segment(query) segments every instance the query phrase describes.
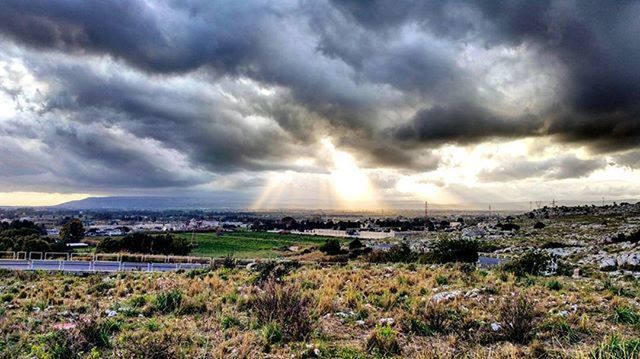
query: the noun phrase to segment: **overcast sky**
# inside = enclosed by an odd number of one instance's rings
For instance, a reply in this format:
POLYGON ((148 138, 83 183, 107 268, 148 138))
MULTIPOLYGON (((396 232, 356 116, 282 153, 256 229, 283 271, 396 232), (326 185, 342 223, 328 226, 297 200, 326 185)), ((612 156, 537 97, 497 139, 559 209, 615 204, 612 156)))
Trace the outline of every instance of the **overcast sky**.
POLYGON ((90 195, 209 195, 235 193, 254 207, 383 207, 428 200, 438 203, 498 202, 562 199, 636 198, 640 193, 640 2, 634 1, 250 1, 97 1, 5 0, 0 3, 0 180, 1 204, 48 203, 90 195))

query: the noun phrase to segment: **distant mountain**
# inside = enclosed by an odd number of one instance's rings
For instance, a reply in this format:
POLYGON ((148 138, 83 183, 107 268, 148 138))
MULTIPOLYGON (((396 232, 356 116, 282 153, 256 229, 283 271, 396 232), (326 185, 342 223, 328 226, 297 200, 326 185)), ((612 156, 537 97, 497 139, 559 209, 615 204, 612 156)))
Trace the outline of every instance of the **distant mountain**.
POLYGON ((193 197, 127 196, 89 197, 84 199, 71 201, 60 204, 52 207, 62 209, 85 210, 93 209, 106 210, 153 210, 176 209, 239 209, 247 206, 247 202, 236 195, 223 195, 212 197, 193 197))

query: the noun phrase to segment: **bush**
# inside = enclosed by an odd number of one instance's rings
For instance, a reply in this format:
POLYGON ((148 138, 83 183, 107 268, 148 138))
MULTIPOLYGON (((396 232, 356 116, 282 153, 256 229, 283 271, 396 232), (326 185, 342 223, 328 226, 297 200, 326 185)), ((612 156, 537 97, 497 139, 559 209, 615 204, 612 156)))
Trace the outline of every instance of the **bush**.
POLYGON ((349 249, 351 250, 360 249, 360 248, 364 247, 363 243, 357 238, 354 239, 354 240, 349 243, 349 249))
POLYGON ((295 261, 283 262, 267 261, 269 262, 262 262, 257 264, 256 268, 258 273, 255 279, 255 284, 261 284, 265 282, 270 279, 274 279, 278 281, 281 281, 283 277, 289 273, 294 269, 300 266, 299 262, 295 261))
POLYGON ((536 315, 534 307, 530 300, 523 295, 515 297, 508 297, 503 300, 499 309, 499 319, 502 324, 502 332, 504 339, 511 342, 524 344, 528 342, 531 338, 533 330, 535 326, 534 322, 536 315))
POLYGON ((234 258, 232 253, 228 253, 223 259, 223 263, 222 264, 223 268, 230 269, 232 269, 236 267, 236 262, 234 258))
POLYGON ((306 339, 312 331, 315 324, 311 312, 313 302, 310 297, 303 296, 299 287, 288 284, 281 284, 270 278, 265 284, 263 292, 252 299, 249 304, 250 309, 255 316, 259 324, 266 325, 273 323, 278 324, 282 331, 282 336, 284 341, 293 341, 306 339))
POLYGON ((414 310, 412 318, 408 322, 404 322, 406 330, 417 335, 428 336, 439 334, 460 333, 467 329, 463 314, 457 309, 451 308, 445 304, 429 301, 425 305, 414 310))
POLYGON ((551 257, 548 252, 541 250, 531 250, 526 252, 519 257, 511 260, 503 265, 503 269, 508 272, 510 272, 519 277, 522 277, 526 275, 539 275, 544 273, 549 267, 551 263, 551 257))
POLYGON ((79 321, 76 327, 78 341, 81 343, 84 350, 88 350, 94 347, 101 348, 108 348, 111 346, 110 337, 113 333, 120 331, 122 324, 118 321, 110 319, 102 320, 95 318, 89 318, 84 320, 79 321))
POLYGON ((43 348, 32 348, 32 353, 30 353, 30 357, 41 357, 65 359, 81 358, 81 349, 77 344, 71 332, 64 330, 57 330, 57 331, 49 333, 43 338, 43 348), (44 353, 39 352, 44 350, 44 353))
POLYGON ((547 281, 546 285, 550 290, 554 290, 557 291, 562 289, 562 285, 559 281, 555 280, 552 280, 548 282, 547 281))
POLYGON ((335 239, 327 239, 324 244, 320 246, 319 250, 329 255, 333 255, 340 254, 341 250, 341 248, 339 240, 335 239))
POLYGON ((368 257, 368 261, 374 263, 380 263, 391 262, 395 263, 400 262, 404 262, 404 263, 417 261, 418 257, 417 254, 413 253, 410 248, 405 242, 401 244, 392 246, 388 251, 377 250, 370 253, 368 257))
POLYGON ((168 292, 164 292, 157 294, 154 300, 154 308, 155 310, 165 314, 170 313, 174 311, 179 308, 182 301, 183 293, 177 290, 173 290, 168 292))
POLYGON ((397 338, 397 332, 387 325, 385 326, 377 326, 372 332, 366 343, 366 351, 372 354, 376 354, 382 356, 386 356, 399 355, 401 352, 401 348, 397 338))
POLYGON ((474 240, 456 239, 441 239, 436 242, 431 252, 426 256, 427 262, 438 263, 462 262, 473 263, 477 262, 479 257, 478 252, 480 247, 478 242, 474 240))

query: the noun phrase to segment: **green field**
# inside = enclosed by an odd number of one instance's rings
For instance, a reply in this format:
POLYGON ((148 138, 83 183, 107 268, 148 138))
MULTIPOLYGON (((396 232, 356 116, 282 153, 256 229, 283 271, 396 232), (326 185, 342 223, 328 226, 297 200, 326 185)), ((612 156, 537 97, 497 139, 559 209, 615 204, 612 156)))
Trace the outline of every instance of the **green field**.
MULTIPOLYGON (((291 246, 296 245, 300 246, 317 245, 324 243, 328 237, 307 235, 285 234, 281 234, 261 232, 238 231, 236 232, 224 232, 221 236, 214 233, 195 233, 195 240, 196 247, 192 252, 193 255, 212 257, 221 257, 231 254, 235 257, 240 258, 265 258, 276 257, 283 254, 277 250, 284 246, 291 246)), ((177 235, 191 241, 192 233, 182 233, 177 235)))

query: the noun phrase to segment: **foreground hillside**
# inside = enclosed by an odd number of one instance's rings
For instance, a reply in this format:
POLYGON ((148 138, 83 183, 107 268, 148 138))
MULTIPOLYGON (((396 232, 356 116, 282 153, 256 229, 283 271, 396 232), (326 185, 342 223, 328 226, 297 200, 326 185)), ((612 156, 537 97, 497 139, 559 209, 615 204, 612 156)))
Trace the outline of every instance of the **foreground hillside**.
POLYGON ((637 358, 640 352, 640 311, 637 299, 640 289, 636 279, 621 277, 611 279, 606 274, 597 272, 588 278, 531 276, 517 277, 500 269, 484 270, 465 265, 432 266, 408 264, 382 265, 357 263, 330 267, 262 264, 252 270, 223 268, 170 274, 138 273, 80 276, 3 271, 0 281, 0 351, 3 357, 84 358, 285 357, 357 358, 391 356, 425 358, 448 358, 455 357, 486 358, 558 357, 637 358))

